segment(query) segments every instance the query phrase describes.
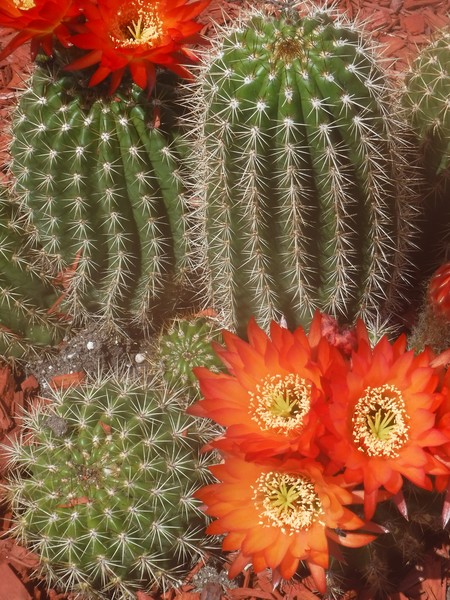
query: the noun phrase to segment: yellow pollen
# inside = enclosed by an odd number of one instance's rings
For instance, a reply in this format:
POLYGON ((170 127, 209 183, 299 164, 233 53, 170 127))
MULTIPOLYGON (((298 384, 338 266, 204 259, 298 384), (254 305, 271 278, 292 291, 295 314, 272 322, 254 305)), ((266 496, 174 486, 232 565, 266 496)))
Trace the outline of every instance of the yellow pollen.
POLYGON ((147 0, 136 0, 128 3, 124 3, 123 7, 118 11, 116 19, 112 25, 109 33, 111 40, 115 43, 117 47, 132 47, 144 45, 151 48, 157 44, 164 32, 164 24, 160 16, 159 9, 159 3, 157 2, 150 6, 147 0))
POLYGON ((260 525, 268 527, 280 527, 282 532, 291 535, 308 529, 324 515, 319 497, 311 480, 307 477, 276 472, 270 472, 260 476, 256 482, 254 488, 253 501, 261 519, 260 525))
POLYGON ((395 458, 399 455, 399 451, 408 440, 409 436, 409 416, 406 412, 405 405, 401 392, 393 385, 386 384, 377 388, 367 387, 363 396, 359 399, 355 407, 352 419, 353 425, 353 439, 359 450, 371 456, 395 458))
POLYGON ((20 10, 28 10, 34 8, 36 5, 34 1, 35 0, 13 0, 14 3, 16 7, 20 10))
POLYGON ((249 392, 251 418, 256 421, 262 430, 274 430, 280 433, 287 432, 304 427, 304 416, 309 412, 311 404, 311 383, 295 374, 289 374, 285 376, 279 375, 270 375, 263 379, 256 387, 255 392, 249 392))

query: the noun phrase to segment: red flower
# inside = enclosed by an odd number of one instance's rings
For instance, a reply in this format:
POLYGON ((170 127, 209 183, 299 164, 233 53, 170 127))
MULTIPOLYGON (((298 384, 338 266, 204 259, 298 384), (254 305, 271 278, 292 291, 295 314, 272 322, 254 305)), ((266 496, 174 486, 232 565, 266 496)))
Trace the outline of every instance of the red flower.
MULTIPOLYGON (((226 456, 224 463, 209 468, 221 482, 202 487, 195 495, 206 505, 206 514, 218 518, 207 527, 207 534, 226 534, 223 544, 224 551, 239 551, 229 570, 229 577, 233 578, 248 564, 252 563, 256 573, 268 567, 277 570, 283 578, 288 579, 295 573, 300 561, 306 561, 320 591, 325 592, 325 579, 324 570, 328 567, 329 555, 329 541, 351 547, 361 547, 374 539, 375 535, 364 533, 349 533, 364 526, 364 522, 345 506, 356 501, 351 492, 343 487, 341 477, 324 477, 321 465, 312 461, 290 461, 275 470, 268 466, 247 462, 237 457, 226 456)), ((372 524, 367 528, 373 530, 372 524)))
POLYGON ((84 12, 86 19, 85 30, 72 38, 73 45, 88 51, 85 55, 71 64, 69 70, 75 70, 99 64, 90 81, 92 87, 111 75, 111 91, 117 88, 125 72, 129 68, 134 82, 143 88, 152 87, 155 79, 155 65, 163 66, 185 77, 190 75, 188 71, 181 63, 194 60, 195 55, 185 46, 196 39, 193 35, 198 33, 202 26, 192 20, 209 5, 210 0, 197 0, 187 5, 187 0, 98 0, 95 4, 86 1, 84 12))
POLYGON ((215 347, 217 353, 229 371, 229 374, 216 374, 202 367, 194 369, 204 398, 189 409, 190 414, 210 418, 227 428, 225 436, 214 442, 215 446, 228 452, 239 452, 248 460, 266 461, 272 459, 283 459, 288 455, 297 453, 303 456, 315 457, 318 453, 317 439, 323 430, 321 414, 325 409, 326 390, 323 385, 324 375, 330 377, 332 370, 342 366, 344 362, 342 355, 323 338, 317 342, 317 331, 320 326, 320 317, 318 313, 311 329, 312 345, 301 327, 292 333, 273 322, 270 329, 271 337, 267 335, 251 320, 248 327, 248 343, 228 331, 222 334, 227 348, 215 347))
POLYGON ((438 446, 447 442, 447 436, 436 427, 436 412, 442 401, 442 395, 438 392, 439 378, 437 371, 429 365, 433 357, 430 352, 424 351, 417 355, 412 351, 406 351, 406 339, 403 335, 392 344, 384 337, 371 349, 365 327, 360 321, 357 328, 357 350, 352 354, 350 367, 340 380, 336 379, 331 383, 334 390, 329 412, 329 426, 334 435, 322 438, 321 442, 336 470, 345 469, 344 476, 347 482, 355 484, 364 483, 365 516, 369 519, 374 515, 379 489, 383 488, 393 495, 400 492, 404 476, 418 486, 427 489, 433 488, 429 476, 448 473, 447 469, 435 458, 428 448, 438 446))
POLYGON ((76 0, 2 0, 0 8, 0 26, 20 31, 6 46, 0 53, 0 60, 2 60, 18 47, 31 39, 31 48, 33 59, 40 47, 49 55, 52 53, 53 41, 55 35, 61 43, 66 44, 70 35, 69 24, 79 16, 79 9, 76 0))

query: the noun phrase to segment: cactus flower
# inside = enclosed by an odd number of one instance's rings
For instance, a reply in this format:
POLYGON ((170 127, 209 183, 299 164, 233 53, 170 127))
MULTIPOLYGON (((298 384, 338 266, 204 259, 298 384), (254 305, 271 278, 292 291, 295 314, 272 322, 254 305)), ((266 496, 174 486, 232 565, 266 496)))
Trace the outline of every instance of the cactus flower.
POLYGON ((429 475, 440 475, 448 472, 446 467, 435 459, 429 449, 446 443, 447 437, 436 425, 436 413, 444 398, 439 391, 439 375, 431 365, 433 355, 427 350, 415 355, 413 351, 406 351, 406 338, 403 334, 392 344, 384 337, 371 349, 365 326, 360 321, 357 328, 358 345, 351 358, 351 363, 339 383, 336 378, 330 385, 336 388, 329 409, 329 426, 335 434, 323 437, 320 442, 339 473, 343 468, 346 481, 353 484, 364 484, 365 515, 368 520, 374 515, 379 491, 383 489, 394 495, 401 490, 404 476, 422 489, 433 489, 429 475))
POLYGON ((317 440, 323 431, 320 414, 326 409, 322 379, 331 369, 343 364, 342 355, 324 337, 316 344, 317 331, 321 317, 318 312, 308 337, 300 326, 293 333, 272 322, 269 336, 251 319, 248 328, 249 343, 229 332, 223 332, 226 348, 214 347, 228 370, 228 374, 216 374, 203 367, 192 369, 200 381, 200 387, 204 398, 188 410, 192 414, 209 417, 227 428, 225 437, 214 442, 216 447, 229 452, 240 451, 249 460, 275 460, 293 453, 299 453, 303 456, 315 457, 318 453, 317 440))
POLYGON ((71 63, 69 69, 74 70, 99 64, 91 78, 90 85, 96 85, 111 75, 111 91, 116 89, 128 68, 135 83, 144 89, 153 87, 155 76, 155 65, 163 66, 184 77, 189 77, 189 72, 182 64, 195 59, 194 53, 185 46, 192 42, 202 26, 193 20, 208 6, 210 0, 199 0, 188 4, 186 0, 99 0, 95 3, 86 2, 84 8, 86 20, 84 31, 73 36, 72 41, 74 45, 87 51, 85 55, 71 63))
POLYGON ((21 45, 31 40, 31 50, 33 59, 41 46, 46 54, 51 55, 54 36, 63 44, 67 43, 70 32, 68 24, 76 18, 79 13, 79 9, 76 1, 72 0, 3 0, 0 7, 0 26, 9 29, 17 30, 19 33, 0 51, 0 60, 2 60, 21 45))
MULTIPOLYGON (((226 456, 224 463, 208 467, 220 482, 204 486, 194 495, 206 504, 206 514, 217 518, 207 527, 207 534, 226 534, 222 548, 227 551, 239 551, 232 563, 228 575, 232 579, 248 564, 252 563, 256 572, 269 568, 276 570, 282 578, 288 579, 294 575, 301 560, 307 563, 319 591, 325 592, 325 570, 328 566, 329 555, 328 540, 352 547, 364 546, 375 538, 373 534, 353 531, 365 526, 364 522, 345 506, 355 501, 351 491, 342 487, 342 479, 325 477, 321 465, 312 461, 289 461, 277 468, 247 462, 238 457, 226 456)), ((367 530, 375 530, 370 523, 367 530)))

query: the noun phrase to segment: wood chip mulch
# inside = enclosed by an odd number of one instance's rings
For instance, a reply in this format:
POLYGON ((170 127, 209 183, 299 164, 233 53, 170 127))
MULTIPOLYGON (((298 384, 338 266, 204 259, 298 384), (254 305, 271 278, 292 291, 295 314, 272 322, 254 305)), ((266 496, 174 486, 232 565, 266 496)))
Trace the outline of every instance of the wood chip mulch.
MULTIPOLYGON (((324 4, 333 5, 351 18, 356 18, 366 22, 366 28, 371 31, 375 39, 385 46, 384 54, 393 59, 392 68, 401 75, 422 46, 428 43, 434 32, 450 24, 450 5, 448 0, 330 0, 324 4)), ((204 565, 197 565, 188 576, 183 586, 164 595, 160 600, 318 600, 312 581, 308 578, 293 582, 285 582, 275 587, 268 573, 254 574, 248 570, 238 587, 227 587, 211 581, 198 590, 193 583, 196 574, 204 565)), ((45 584, 29 577, 38 564, 37 557, 18 545, 6 534, 9 526, 7 513, 3 510, 0 514, 0 527, 4 534, 0 541, 0 600, 71 600, 71 596, 46 589, 45 584)), ((412 567, 397 591, 389 596, 386 600, 446 600, 448 596, 449 558, 450 545, 444 544, 431 552, 421 563, 412 567)), ((23 87, 30 69, 29 47, 25 46, 20 48, 0 64, 0 175, 6 171, 9 159, 8 150, 8 124, 17 93, 23 87)), ((9 366, 0 366, 0 444, 9 444, 20 429, 21 412, 25 404, 31 400, 36 391, 37 383, 32 377, 18 384, 9 366)), ((210 32, 213 20, 221 23, 236 16, 245 4, 245 0, 213 0, 202 18, 205 24, 204 33, 210 32)), ((349 591, 342 594, 338 600, 372 600, 362 591, 349 591)), ((11 33, 0 29, 0 45, 5 45, 11 37, 11 33)), ((152 596, 139 592, 136 600, 156 600, 152 596)), ((4 455, 0 449, 0 475, 5 466, 4 455)))

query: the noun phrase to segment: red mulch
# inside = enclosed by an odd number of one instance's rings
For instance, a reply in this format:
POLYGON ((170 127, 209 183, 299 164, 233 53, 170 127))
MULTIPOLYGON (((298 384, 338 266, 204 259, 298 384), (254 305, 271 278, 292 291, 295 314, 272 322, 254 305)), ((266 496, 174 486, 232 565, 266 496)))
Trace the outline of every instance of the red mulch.
MULTIPOLYGON (((450 24, 450 8, 448 0, 334 0, 324 3, 335 6, 350 17, 364 20, 376 39, 386 46, 385 55, 395 60, 391 67, 401 74, 423 45, 427 43, 435 31, 450 24)), ((69 600, 70 596, 47 590, 42 583, 36 585, 29 575, 37 565, 37 558, 6 536, 0 542, 0 600, 69 600)), ((445 545, 429 555, 418 568, 414 566, 402 582, 397 592, 389 596, 389 600, 446 600, 449 571, 449 547, 445 545)), ((29 50, 26 46, 20 48, 0 64, 0 121, 3 125, 0 131, 0 175, 6 170, 8 159, 8 122, 17 91, 22 88, 30 67, 29 50)), ((309 578, 295 582, 286 582, 275 590, 267 573, 257 575, 247 572, 240 587, 228 590, 223 598, 235 600, 283 600, 313 600, 318 598, 309 578)), ((9 368, 0 366, 0 444, 6 444, 8 438, 13 438, 20 426, 21 409, 32 397, 36 390, 36 380, 30 378, 18 385, 9 368)), ((212 0, 211 5, 204 15, 205 32, 209 32, 212 19, 221 22, 236 15, 244 4, 244 0, 212 0)), ((200 593, 194 591, 190 580, 198 565, 180 589, 165 594, 164 600, 219 600, 221 596, 220 588, 205 589, 200 593)), ((371 599, 362 592, 347 591, 340 600, 371 599)), ((0 526, 3 531, 8 530, 8 515, 3 512, 0 516, 0 526)), ((12 35, 0 29, 1 44, 5 45, 12 35)), ((154 600, 150 596, 138 592, 138 600, 154 600)), ((0 473, 5 464, 0 450, 0 473)))

